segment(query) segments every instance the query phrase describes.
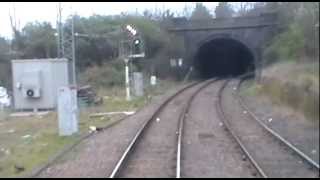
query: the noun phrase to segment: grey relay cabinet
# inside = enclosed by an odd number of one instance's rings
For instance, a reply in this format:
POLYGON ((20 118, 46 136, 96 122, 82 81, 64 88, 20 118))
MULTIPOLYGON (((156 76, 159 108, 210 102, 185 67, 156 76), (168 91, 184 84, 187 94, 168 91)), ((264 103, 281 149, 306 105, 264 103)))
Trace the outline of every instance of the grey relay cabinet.
POLYGON ((68 86, 69 84, 68 59, 17 59, 12 61, 13 92, 14 106, 15 109, 51 109, 57 107, 57 97, 58 89, 62 86, 68 86))

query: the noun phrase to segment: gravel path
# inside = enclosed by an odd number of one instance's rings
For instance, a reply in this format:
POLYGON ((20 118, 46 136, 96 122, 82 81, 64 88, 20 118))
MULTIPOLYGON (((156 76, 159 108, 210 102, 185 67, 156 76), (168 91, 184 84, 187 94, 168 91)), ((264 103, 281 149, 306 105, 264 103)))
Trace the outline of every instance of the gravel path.
POLYGON ((144 133, 142 137, 137 144, 133 154, 129 158, 125 166, 118 177, 149 177, 156 177, 160 178, 161 177, 166 178, 171 177, 175 177, 176 148, 177 138, 178 122, 180 114, 189 97, 200 87, 197 85, 179 95, 166 106, 159 116, 159 121, 153 121, 148 128, 144 133))
POLYGON ((210 177, 215 178, 220 177, 224 178, 241 177, 254 177, 253 174, 255 171, 248 161, 242 161, 242 152, 233 139, 220 123, 221 123, 215 108, 215 103, 218 99, 217 94, 218 90, 222 84, 222 82, 217 82, 202 90, 195 98, 191 104, 189 115, 185 120, 184 126, 182 152, 182 177, 195 177, 206 178, 210 177))
POLYGON ((178 87, 161 96, 154 98, 150 104, 144 108, 138 113, 121 122, 108 130, 101 132, 82 142, 80 146, 65 155, 66 159, 49 167, 40 174, 39 177, 108 177, 111 173, 117 161, 121 156, 124 150, 138 129, 145 120, 151 117, 152 113, 159 107, 162 102, 176 91, 182 87, 178 87))
MULTIPOLYGON (((265 97, 257 96, 246 96, 242 95, 243 99, 250 109, 254 113, 258 116, 260 120, 264 122, 264 123, 301 150, 307 155, 317 162, 319 163, 319 121, 308 120, 302 115, 287 108, 272 104, 270 100, 265 97)), ((244 89, 248 86, 243 86, 242 89, 244 89)))
POLYGON ((278 142, 275 138, 271 136, 256 122, 249 115, 244 113, 234 96, 230 96, 234 91, 232 87, 236 86, 237 81, 232 81, 226 89, 223 96, 223 107, 225 108, 226 114, 232 127, 233 127, 235 131, 248 149, 248 150, 260 165, 267 175, 269 177, 317 177, 318 175, 315 171, 310 169, 304 164, 298 156, 294 155, 286 148, 278 142))

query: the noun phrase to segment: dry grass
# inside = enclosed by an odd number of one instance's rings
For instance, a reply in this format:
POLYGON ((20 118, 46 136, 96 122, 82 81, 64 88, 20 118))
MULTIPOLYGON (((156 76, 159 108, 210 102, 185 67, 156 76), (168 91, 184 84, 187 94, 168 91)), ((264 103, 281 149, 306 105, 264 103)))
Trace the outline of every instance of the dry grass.
POLYGON ((84 107, 80 109, 79 133, 73 135, 68 137, 60 137, 58 134, 58 121, 56 112, 52 112, 45 116, 41 117, 37 116, 29 117, 11 118, 8 116, 10 112, 0 111, 0 177, 13 177, 22 176, 30 172, 34 168, 44 163, 53 155, 69 144, 71 144, 78 140, 81 136, 89 131, 89 126, 95 126, 99 127, 104 126, 110 122, 124 117, 124 115, 118 115, 107 117, 93 118, 89 118, 90 113, 121 111, 135 111, 142 107, 154 96, 164 93, 176 84, 175 82, 167 81, 160 81, 156 87, 146 87, 145 96, 141 97, 133 97, 131 101, 126 101, 124 88, 122 87, 105 88, 101 87, 97 90, 98 95, 104 98, 104 103, 101 105, 89 107, 84 107), (22 172, 16 172, 14 165, 20 165, 26 169, 22 172), (31 135, 27 138, 21 138, 26 135, 31 135), (9 131, 14 129, 14 132, 9 131))
POLYGON ((268 68, 263 71, 262 79, 262 83, 258 85, 256 84, 248 91, 254 92, 255 90, 257 94, 263 95, 269 97, 273 103, 280 105, 284 105, 289 107, 296 111, 303 113, 307 119, 319 121, 319 63, 298 64, 294 63, 287 62, 287 63, 276 64, 273 66, 268 68))
POLYGON ((123 115, 90 119, 89 114, 97 112, 114 111, 126 110, 127 111, 135 110, 142 107, 145 104, 143 98, 135 99, 130 102, 125 101, 120 97, 111 97, 103 105, 81 109, 79 124, 79 133, 68 137, 60 137, 58 134, 58 121, 56 112, 52 112, 48 115, 43 117, 33 116, 35 117, 28 117, 10 118, 7 116, 5 120, 0 120, 0 141, 1 143, 0 148, 4 149, 0 153, 0 177, 14 177, 28 172, 37 166, 46 162, 48 158, 63 148, 64 146, 74 142, 89 130, 89 126, 103 126, 111 120, 123 118, 123 115), (15 171, 14 165, 19 165, 24 167, 25 171, 20 173, 15 171), (31 135, 27 138, 21 138, 26 135, 31 135))

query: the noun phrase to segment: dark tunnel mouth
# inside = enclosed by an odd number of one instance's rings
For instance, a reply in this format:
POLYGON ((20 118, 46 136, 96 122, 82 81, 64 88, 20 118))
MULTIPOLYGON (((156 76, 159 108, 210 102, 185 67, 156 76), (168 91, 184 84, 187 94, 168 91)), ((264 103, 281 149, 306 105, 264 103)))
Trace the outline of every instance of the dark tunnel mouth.
POLYGON ((218 38, 207 42, 200 46, 194 60, 195 69, 198 73, 198 77, 202 79, 206 79, 216 77, 226 78, 227 77, 235 77, 255 70, 254 60, 254 56, 248 47, 241 42, 230 38, 218 38))

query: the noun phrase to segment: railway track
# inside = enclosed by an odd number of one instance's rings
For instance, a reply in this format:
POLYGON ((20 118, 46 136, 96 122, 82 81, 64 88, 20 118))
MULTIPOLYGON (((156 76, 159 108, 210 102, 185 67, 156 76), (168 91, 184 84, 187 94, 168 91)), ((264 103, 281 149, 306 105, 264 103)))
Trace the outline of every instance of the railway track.
MULTIPOLYGON (((216 106, 219 116, 226 128, 237 143, 250 162, 256 170, 257 174, 262 177, 314 177, 318 176, 313 168, 319 171, 319 169, 316 163, 307 158, 298 150, 286 141, 279 135, 271 132, 262 125, 256 117, 253 123, 254 114, 247 109, 246 110, 251 117, 245 117, 251 120, 251 121, 246 123, 253 124, 249 129, 254 129, 251 135, 256 137, 252 139, 247 138, 251 136, 243 132, 239 131, 240 126, 231 121, 225 111, 225 107, 223 105, 223 94, 226 88, 228 88, 229 84, 232 80, 226 80, 218 91, 218 101, 216 106), (308 162, 310 166, 309 167, 298 158, 303 158, 304 162, 308 162), (261 145, 266 149, 272 149, 265 151, 261 150, 261 145), (256 139, 263 141, 258 144, 256 139), (256 143, 258 145, 251 146, 256 143)), ((180 178, 181 176, 182 168, 181 161, 183 149, 183 140, 184 123, 190 111, 192 102, 198 93, 213 83, 218 81, 216 78, 202 83, 194 83, 184 88, 176 93, 163 103, 153 115, 150 119, 148 119, 138 131, 130 143, 117 163, 114 169, 109 177, 113 178, 125 176, 123 170, 129 167, 128 160, 135 152, 136 148, 151 124, 156 123, 158 118, 165 109, 168 108, 168 104, 177 99, 177 97, 188 90, 196 87, 196 89, 191 92, 186 101, 181 108, 178 118, 177 130, 176 131, 175 166, 172 165, 172 162, 166 161, 167 165, 172 169, 175 168, 175 175, 171 174, 167 177, 173 177, 180 178)), ((246 107, 238 96, 238 90, 243 80, 240 80, 235 89, 237 93, 232 93, 237 96, 237 102, 241 105, 241 109, 246 107)), ((140 161, 136 161, 136 163, 143 163, 141 160, 140 161)), ((257 176, 254 172, 252 176, 257 176)), ((147 145, 143 148, 146 149, 147 145)))
MULTIPOLYGON (((150 126, 150 124, 157 122, 157 119, 164 110, 164 109, 168 108, 168 104, 178 97, 177 96, 194 87, 197 86, 195 91, 192 92, 190 96, 188 96, 187 100, 182 107, 178 117, 178 123, 176 131, 176 137, 175 160, 175 166, 170 165, 175 168, 175 175, 171 177, 181 178, 181 165, 182 143, 183 131, 184 125, 184 121, 187 116, 190 109, 191 103, 197 94, 202 90, 213 83, 217 82, 219 79, 212 79, 201 83, 195 83, 188 86, 179 91, 172 96, 160 106, 158 110, 152 115, 152 117, 145 122, 138 131, 130 143, 117 163, 110 176, 110 178, 120 177, 122 172, 126 168, 128 161, 135 151, 136 145, 137 147, 143 136, 150 126)), ((169 167, 171 162, 167 162, 169 167)))
POLYGON ((219 99, 217 104, 217 108, 219 111, 220 116, 231 135, 237 142, 243 151, 254 166, 259 174, 263 177, 319 177, 319 166, 297 148, 262 123, 245 105, 238 96, 238 91, 242 81, 240 80, 232 90, 229 85, 234 82, 230 79, 225 81, 224 85, 219 89, 219 99), (225 91, 233 91, 226 97, 225 91), (229 102, 229 104, 223 104, 225 99, 230 100, 225 102, 229 102), (230 94, 232 94, 237 97, 231 97, 230 94))
POLYGON ((220 79, 213 79, 215 80, 211 80, 206 83, 205 83, 192 94, 187 103, 183 109, 182 113, 180 115, 179 121, 178 138, 177 143, 176 168, 176 178, 180 178, 181 176, 181 167, 182 141, 183 132, 184 126, 184 122, 190 110, 191 104, 194 99, 199 92, 213 83, 219 80, 220 79))
POLYGON ((196 90, 188 100, 179 118, 179 133, 177 147, 176 178, 185 177, 255 177, 258 175, 250 163, 244 162, 242 158, 244 156, 239 151, 238 147, 234 143, 227 132, 224 131, 215 115, 215 109, 212 109, 214 102, 210 103, 212 98, 215 98, 216 92, 215 92, 225 80, 217 79, 204 84, 200 88, 196 90), (200 106, 197 104, 205 99, 206 99, 203 105, 210 106, 207 108, 201 107, 201 111, 195 106, 200 106), (207 116, 203 114, 207 110, 211 114, 207 116), (185 130, 186 136, 183 135, 185 130), (198 95, 201 91, 202 95, 198 95), (197 101, 195 101, 195 97, 197 97, 197 101), (196 157, 190 157, 190 155, 194 156, 196 157), (227 148, 233 148, 231 150, 227 148), (228 168, 234 168, 231 170, 228 168), (191 166, 190 164, 195 164, 191 166))
POLYGON ((163 111, 165 110, 169 103, 173 101, 178 96, 188 90, 200 84, 202 82, 197 82, 191 84, 180 90, 166 100, 155 112, 151 117, 151 118, 146 120, 142 125, 133 138, 123 153, 121 157, 117 162, 114 168, 109 177, 112 178, 119 177, 125 168, 128 167, 127 162, 128 164, 128 160, 134 153, 139 143, 144 136, 145 132, 150 128, 151 124, 156 123, 160 116, 163 111))
POLYGON ((193 83, 180 90, 166 100, 160 106, 152 116, 143 123, 125 149, 118 161, 114 164, 112 172, 108 176, 112 178, 119 177, 176 177, 176 178, 193 176, 214 177, 226 176, 229 177, 255 177, 259 176, 264 177, 319 177, 319 165, 301 151, 261 122, 254 113, 250 111, 241 98, 238 91, 244 79, 240 78, 235 80, 231 79, 226 80, 212 79, 202 82, 193 83), (212 120, 216 122, 210 124, 218 124, 217 122, 222 121, 225 128, 221 125, 213 128, 207 123, 212 120), (200 135, 203 136, 208 144, 203 145, 200 135), (217 95, 217 101, 212 101, 211 98, 216 99, 213 95, 217 95), (204 92, 199 97, 195 98, 200 92, 204 92), (188 143, 191 137, 193 144, 188 143), (211 106, 203 110, 203 106, 211 106), (218 114, 214 120, 213 114, 218 114), (240 148, 243 153, 239 153, 239 146, 240 148), (212 108, 215 102, 216 108, 212 108), (207 150, 199 150, 199 146, 201 148, 207 150), (227 168, 239 168, 236 170, 227 168), (229 152, 228 148, 234 149, 229 152), (201 103, 201 108, 197 107, 201 103), (196 122, 197 127, 193 126, 196 122), (210 89, 207 87, 213 85, 210 89), (206 99, 205 103, 201 102, 206 99), (220 170, 224 172, 217 172, 220 170))
POLYGON ((259 119, 257 115, 252 112, 246 104, 243 99, 240 95, 239 92, 241 84, 244 82, 244 79, 241 79, 238 84, 237 87, 236 98, 237 98, 239 103, 242 107, 242 108, 248 112, 251 117, 255 120, 267 131, 276 138, 289 148, 299 156, 307 163, 314 168, 318 170, 319 170, 319 164, 301 150, 284 138, 279 134, 269 127, 259 119))

